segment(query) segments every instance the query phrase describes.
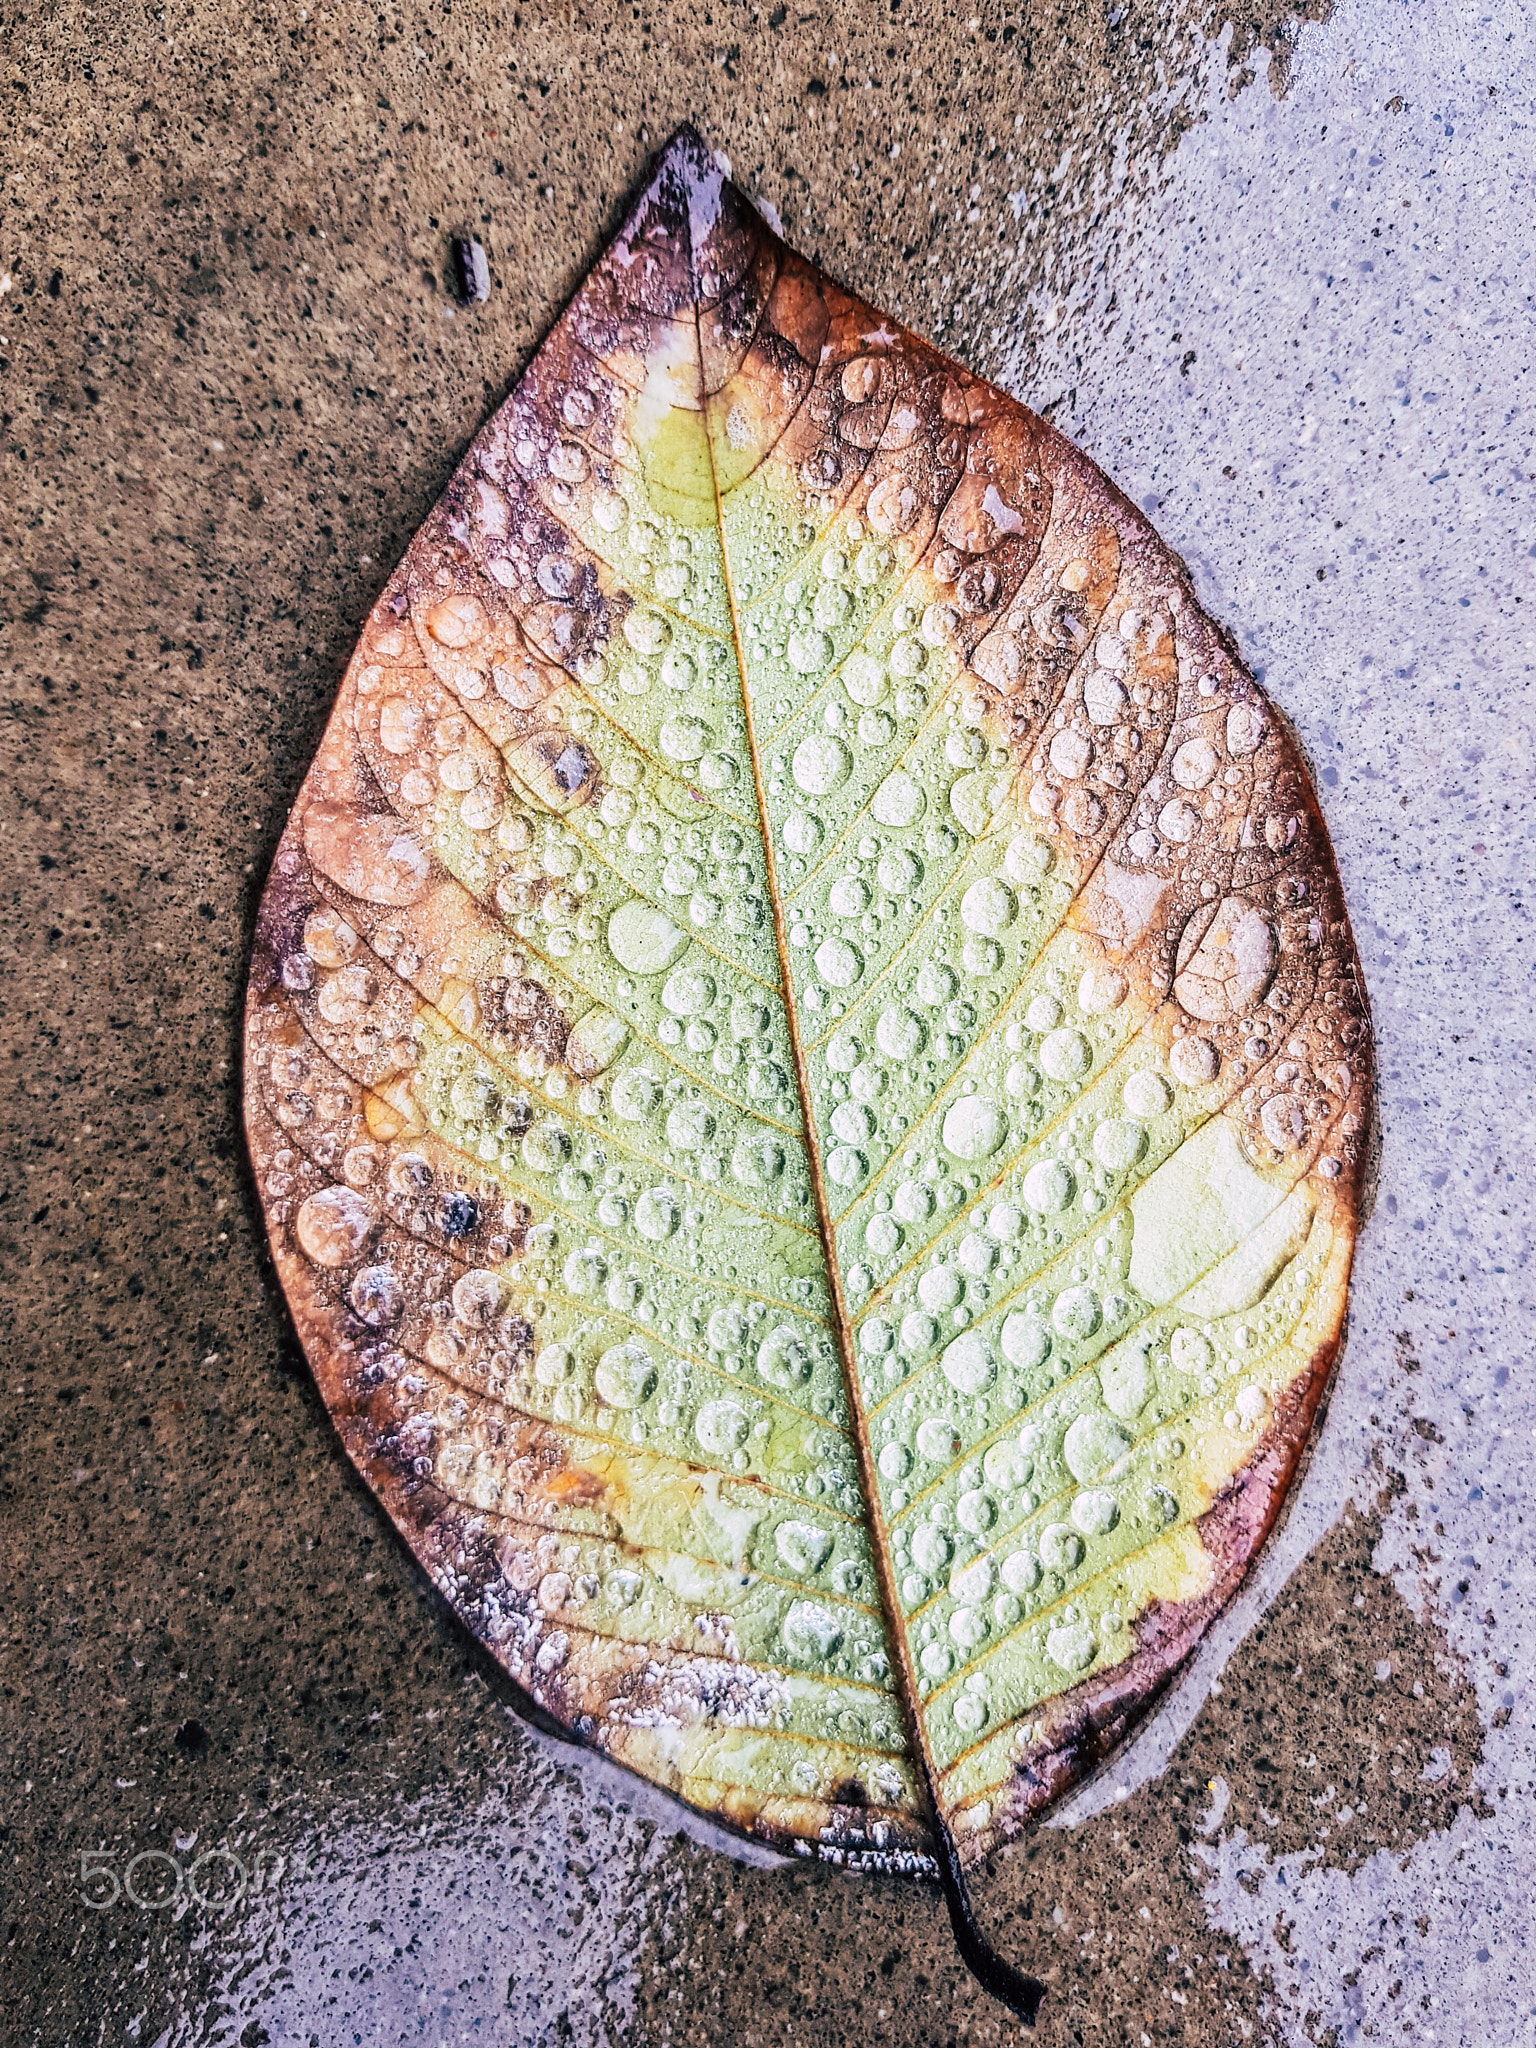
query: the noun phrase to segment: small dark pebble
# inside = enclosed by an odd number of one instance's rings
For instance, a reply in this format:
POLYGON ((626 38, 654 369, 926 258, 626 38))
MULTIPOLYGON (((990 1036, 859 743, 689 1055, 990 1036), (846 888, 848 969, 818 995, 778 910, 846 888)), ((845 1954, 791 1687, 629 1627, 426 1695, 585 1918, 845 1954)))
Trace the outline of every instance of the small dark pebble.
POLYGON ((459 297, 465 303, 484 302, 490 296, 490 280, 486 252, 478 239, 470 236, 455 236, 452 242, 455 281, 459 297))

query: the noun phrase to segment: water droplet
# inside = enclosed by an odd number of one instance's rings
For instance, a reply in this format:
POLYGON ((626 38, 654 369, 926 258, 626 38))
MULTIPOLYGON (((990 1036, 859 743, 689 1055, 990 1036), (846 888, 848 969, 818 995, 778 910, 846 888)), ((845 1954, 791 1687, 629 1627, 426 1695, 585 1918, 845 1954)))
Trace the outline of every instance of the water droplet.
POLYGON ((1102 1303, 1092 1287, 1080 1285, 1067 1288, 1058 1297, 1053 1307, 1052 1320, 1058 1334, 1069 1341, 1085 1342, 1100 1325, 1102 1303))
POLYGON ((802 1659, 824 1661, 835 1653, 843 1638, 842 1622, 836 1614, 812 1602, 800 1601, 792 1604, 781 1627, 782 1638, 790 1653, 802 1659))
POLYGON ((956 1518, 961 1527, 974 1536, 980 1537, 991 1527, 996 1518, 996 1504, 990 1495, 980 1489, 974 1488, 961 1494, 956 1505, 956 1518))
POLYGON ((1068 1084, 1080 1081, 1092 1066, 1092 1050, 1084 1034, 1070 1028, 1061 1028, 1047 1033, 1040 1046, 1040 1066, 1052 1080, 1068 1084))
POLYGON ((808 857, 814 854, 823 836, 820 821, 806 812, 794 811, 786 818, 783 828, 783 840, 787 850, 797 856, 808 857))
POLYGON ((852 766, 849 751, 836 736, 826 732, 808 734, 797 746, 791 762, 791 771, 796 785, 808 795, 825 796, 840 788, 847 778, 852 766))
POLYGON ((1146 1132, 1140 1123, 1130 1119, 1113 1118, 1101 1121, 1095 1129, 1092 1143, 1095 1156, 1107 1172, 1125 1172, 1138 1161, 1146 1148, 1146 1132))
POLYGON ((876 1023, 875 1036, 878 1049, 889 1058, 904 1064, 916 1058, 923 1051, 927 1036, 926 1027, 914 1013, 902 1006, 891 1005, 883 1009, 876 1023))
POLYGON ((829 892, 828 903, 833 914, 841 918, 857 918, 870 906, 871 894, 868 884, 858 875, 845 875, 837 879, 829 892))
POLYGON ((1123 1097, 1126 1108, 1135 1117, 1149 1119, 1165 1113, 1172 1100, 1172 1091, 1162 1076, 1148 1070, 1143 1070, 1130 1076, 1125 1083, 1123 1097))
POLYGON ((648 1241, 661 1242, 674 1234, 681 1220, 681 1207, 675 1194, 666 1186, 657 1186, 643 1192, 635 1205, 635 1227, 648 1241))
POLYGON ((1040 1561, 1045 1568, 1053 1571, 1066 1572, 1073 1570, 1081 1563, 1085 1553, 1085 1547, 1080 1536, 1068 1523, 1047 1524, 1041 1532, 1039 1540, 1040 1561))
POLYGON ((635 651, 644 656, 653 656, 660 653, 671 639, 671 630, 666 620, 656 613, 637 608, 630 611, 623 623, 624 637, 635 651))
POLYGON ((926 807, 926 795, 922 787, 905 770, 895 770, 876 789, 870 805, 871 812, 877 822, 890 829, 905 829, 919 822, 926 807))
POLYGON ((565 1054, 566 1062, 577 1077, 590 1080, 606 1070, 623 1051, 629 1040, 629 1031, 623 1020, 602 1006, 594 1006, 577 1021, 568 1037, 565 1054))
POLYGON ((1075 1180, 1071 1171, 1061 1160, 1039 1160, 1031 1167, 1025 1177, 1022 1189, 1025 1201, 1031 1209, 1041 1214, 1054 1214, 1065 1210, 1071 1201, 1075 1190, 1075 1180))
POLYGON ((498 1274, 484 1269, 473 1269, 460 1276, 452 1289, 452 1300, 456 1315, 471 1328, 485 1328, 492 1322, 500 1309, 503 1297, 503 1284, 498 1274))
POLYGON ((403 1303, 402 1292, 392 1269, 387 1265, 377 1265, 365 1268, 356 1275, 348 1291, 348 1300, 354 1311, 364 1323, 374 1328, 385 1327, 399 1316, 403 1303))
POLYGON ((1118 1007, 1129 993, 1129 981, 1122 971, 1099 964, 1089 967, 1084 973, 1080 981, 1077 998, 1080 1009, 1087 1015, 1103 1014, 1118 1007))
POLYGON ((823 1567, 833 1548, 833 1537, 825 1529, 800 1521, 787 1521, 780 1524, 775 1533, 775 1545, 779 1561, 790 1570, 805 1576, 813 1575, 823 1567))
POLYGON ((768 1133, 746 1134, 737 1140, 731 1155, 731 1168, 734 1178, 743 1186, 754 1189, 767 1187, 784 1173, 786 1157, 782 1144, 768 1133))
POLYGON ((676 968, 668 977, 661 992, 662 1005, 672 1015, 686 1018, 700 1015, 713 1005, 716 994, 716 985, 712 976, 696 958, 676 968))
POLYGON ((1004 1438, 989 1446, 983 1457, 983 1473, 989 1485, 1008 1491, 1026 1484, 1032 1469, 1032 1460, 1015 1440, 1004 1438))
POLYGON ((1084 687, 1084 707, 1091 722, 1100 728, 1114 726, 1125 718, 1130 708, 1130 701, 1123 685, 1113 672, 1098 667, 1090 675, 1084 687))
POLYGON ((756 1359, 758 1372, 769 1384, 781 1390, 792 1390, 809 1378, 812 1367, 811 1355, 808 1347, 798 1331, 791 1325, 781 1324, 775 1328, 759 1346, 756 1359))
POLYGON ((1041 1083, 1040 1071, 1027 1061, 1016 1061, 1010 1065, 1005 1078, 1005 1088, 1010 1095, 1019 1100, 1028 1100, 1037 1093, 1041 1083))
POLYGON ((898 1188, 893 1201, 893 1212, 903 1223, 916 1224, 927 1220, 933 1214, 935 1199, 932 1189, 923 1181, 905 1181, 898 1188))
POLYGON ((909 679, 916 677, 927 664, 927 650, 920 638, 907 632, 898 637, 892 646, 888 659, 890 673, 898 678, 909 679))
POLYGON ((1114 1495, 1103 1489, 1090 1489, 1078 1495, 1071 1508, 1071 1518, 1077 1529, 1085 1536, 1101 1536, 1113 1530, 1119 1519, 1119 1506, 1114 1495))
POLYGON ((845 988, 853 986, 862 975, 864 964, 860 949, 841 936, 825 939, 817 948, 814 957, 817 974, 832 988, 845 988))
POLYGON ((951 1343, 942 1355, 941 1366, 945 1376, 958 1392, 969 1397, 983 1393, 995 1380, 996 1370, 990 1347, 984 1336, 975 1331, 967 1331, 951 1343))
POLYGON ((893 1442, 886 1445, 879 1454, 878 1465, 882 1477, 889 1481, 898 1481, 906 1476, 912 1465, 912 1454, 908 1447, 898 1442, 893 1442))
POLYGON ((313 1263, 331 1269, 349 1264, 359 1255, 377 1221, 377 1209, 358 1192, 341 1184, 310 1195, 299 1208, 295 1228, 301 1249, 313 1263))
POLYGON ((1046 1653, 1060 1669, 1074 1674, 1086 1669, 1094 1660, 1098 1647, 1091 1628, 1086 1622, 1060 1623, 1049 1631, 1046 1638, 1046 1653))
POLYGON ((1013 1553, 1002 1562, 1001 1575, 1004 1586, 1015 1596, 1023 1596, 1038 1586, 1043 1575, 1041 1561, 1029 1551, 1021 1550, 1013 1553))
POLYGON ((997 1263, 1000 1250, 995 1240, 985 1233, 974 1231, 967 1233, 960 1243, 957 1256, 959 1264, 965 1272, 976 1278, 983 1278, 992 1272, 997 1263))
POLYGON ((1070 726, 1057 732, 1051 741, 1049 752, 1050 764, 1057 774, 1070 781, 1080 778, 1085 774, 1093 756, 1093 748, 1087 738, 1070 726))
MULTIPOLYGON (((949 1628, 952 1639, 963 1649, 975 1649, 990 1635, 990 1623, 987 1617, 974 1607, 961 1606, 950 1615, 949 1628)), ((966 1693, 963 1700, 970 1701, 976 1696, 966 1693)), ((984 1710, 975 1725, 980 1725, 980 1720, 985 1718, 984 1710)), ((959 1708, 962 1702, 957 1702, 956 1713, 959 1720, 959 1708)), ((978 1699, 976 1706, 982 1705, 978 1699)))
POLYGON ((1087 1482, 1117 1462, 1130 1450, 1131 1440, 1123 1428, 1108 1415, 1098 1411, 1091 1411, 1077 1417, 1067 1430, 1063 1445, 1063 1457, 1072 1476, 1081 1482, 1087 1482))
POLYGON ((1005 1319, 999 1338, 1005 1358, 1020 1371, 1030 1371, 1043 1364, 1051 1349, 1051 1336, 1033 1311, 1014 1311, 1005 1319))
POLYGON ((664 720, 659 733, 660 750, 670 759, 683 764, 697 761, 711 745, 713 738, 710 728, 701 718, 691 715, 679 715, 664 720))
POLYGON ((607 1276, 606 1262, 597 1248, 590 1246, 572 1252, 566 1259, 563 1270, 564 1284, 571 1292, 581 1296, 595 1293, 607 1276))
POLYGON ((1252 754, 1260 744, 1263 735, 1265 722, 1262 712, 1256 704, 1235 704, 1228 712, 1225 731, 1226 746, 1229 753, 1237 758, 1252 754))
POLYGON ((654 1388, 656 1377, 654 1364, 643 1346, 633 1340, 607 1349, 599 1359, 595 1376, 596 1389, 605 1403, 618 1410, 633 1410, 642 1404, 654 1388))
POLYGON ((424 714, 417 704, 407 698, 393 697, 385 700, 379 713, 379 735, 381 747, 392 756, 409 755, 420 742, 424 726, 424 714))
POLYGON ((910 1357, 920 1357, 926 1354, 938 1340, 938 1325, 933 1316, 919 1311, 910 1311, 903 1319, 900 1338, 902 1350, 910 1357))
POLYGON ((889 679, 884 666, 862 650, 851 655, 843 667, 842 676, 844 688, 851 701, 862 707, 875 707, 885 698, 889 687, 889 679))
MULTIPOLYGON (((750 1417, 739 1404, 728 1400, 719 1400, 703 1404, 695 1418, 694 1434, 701 1448, 712 1456, 725 1456, 739 1448, 746 1440, 750 1424, 750 1417)), ((779 1554, 783 1555, 783 1538, 781 1533, 779 1554)))
POLYGON ((427 632, 438 644, 453 649, 462 648, 479 635, 484 625, 484 612, 477 600, 466 593, 455 593, 437 604, 426 616, 427 632))
POLYGON ((1184 1085, 1192 1087, 1205 1084, 1214 1079, 1219 1065, 1219 1056, 1216 1048, 1207 1038, 1185 1037, 1175 1041, 1170 1054, 1169 1063, 1176 1079, 1184 1085))
POLYGON ((958 1158, 973 1163, 986 1159, 999 1148, 1007 1134, 1008 1118, 1000 1104, 990 1095, 979 1092, 953 1101, 945 1113, 942 1130, 942 1141, 946 1150, 958 1158))
POLYGON ((982 877, 968 886, 961 900, 961 919, 969 930, 985 936, 997 936, 1013 922, 1017 909, 1016 898, 1006 884, 996 877, 982 877))
POLYGON ((947 1264, 940 1262, 925 1270, 918 1283, 918 1294, 924 1308, 939 1313, 952 1308, 963 1298, 964 1284, 960 1276, 947 1264))
POLYGON ((868 1165, 865 1155, 849 1145, 838 1145, 827 1156, 826 1167, 828 1178, 839 1187, 846 1189, 857 1187, 867 1175, 868 1165))
POLYGON ((618 906, 607 923, 607 944, 618 964, 631 973, 648 976, 660 973, 672 963, 689 943, 688 936, 659 909, 638 899, 632 899, 618 906))
POLYGON ((960 1439, 952 1421, 944 1416, 926 1418, 920 1425, 916 1433, 916 1444, 919 1452, 928 1463, 947 1464, 959 1449, 960 1439))
POLYGON ((527 1130, 521 1148, 523 1161, 531 1171, 542 1174, 554 1172, 566 1162, 571 1152, 570 1135, 562 1124, 554 1119, 547 1119, 527 1130))

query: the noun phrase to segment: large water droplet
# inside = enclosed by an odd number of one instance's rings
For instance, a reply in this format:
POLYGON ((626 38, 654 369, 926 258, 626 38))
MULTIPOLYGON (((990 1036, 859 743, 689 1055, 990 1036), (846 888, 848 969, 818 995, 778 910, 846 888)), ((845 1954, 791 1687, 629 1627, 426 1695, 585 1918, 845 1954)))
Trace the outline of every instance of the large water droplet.
POLYGON ((360 1254, 376 1222, 377 1210, 361 1194, 341 1184, 310 1195, 299 1208, 295 1227, 300 1246, 311 1262, 334 1269, 349 1264, 360 1254))
POLYGON ((712 1456, 722 1456, 733 1452, 746 1441, 750 1423, 749 1415, 739 1404, 727 1399, 703 1404, 695 1418, 694 1434, 701 1448, 712 1456))
POLYGON ((823 1567, 833 1548, 833 1537, 825 1529, 800 1521, 787 1521, 780 1524, 775 1533, 775 1546, 779 1560, 790 1570, 805 1576, 813 1575, 823 1567))
POLYGON ((796 785, 808 795, 827 796, 843 785, 851 769, 851 758, 846 747, 832 733, 812 733, 800 741, 792 758, 791 769, 796 785))
POLYGON ((1059 1623, 1049 1631, 1046 1638, 1046 1653, 1059 1668, 1074 1674, 1086 1669, 1097 1654, 1097 1644, 1091 1627, 1085 1622, 1059 1623))
POLYGON ((926 795, 922 787, 905 770, 895 770, 876 789, 870 805, 872 814, 878 823, 890 829, 904 829, 918 823, 926 807, 926 795))
POLYGON ((1080 1482, 1087 1482, 1117 1462, 1130 1448, 1130 1438, 1117 1422, 1102 1412, 1091 1411, 1077 1417, 1067 1430, 1063 1445, 1063 1457, 1072 1476, 1080 1482))
POLYGON ((1070 1028, 1049 1031, 1040 1045, 1040 1064, 1050 1079, 1065 1083, 1075 1083, 1086 1075, 1092 1064, 1092 1052, 1088 1040, 1079 1032, 1070 1028))
POLYGON ((941 1366, 945 1376, 958 1392, 969 1397, 979 1395, 992 1385, 996 1374, 995 1364, 988 1341, 978 1331, 967 1331, 951 1343, 942 1355, 941 1366))
POLYGON ((1113 1494, 1103 1489, 1090 1489, 1076 1496, 1071 1509, 1071 1518, 1078 1530, 1085 1536, 1101 1536, 1113 1530, 1119 1519, 1118 1502, 1113 1494))
POLYGON ((1023 1183, 1023 1196, 1029 1207, 1040 1214, 1060 1213, 1071 1201, 1075 1187, 1074 1177, 1069 1168, 1060 1160, 1039 1160, 1028 1170, 1023 1183))
POLYGON ((656 1376, 654 1364, 643 1346, 633 1340, 606 1350, 599 1359, 595 1375, 596 1390, 607 1405, 620 1410, 632 1410, 640 1406, 654 1388, 656 1376))
POLYGON ((827 1609, 808 1601, 800 1601, 792 1604, 785 1617, 781 1630, 783 1641, 792 1654, 803 1659, 823 1661, 833 1655, 842 1642, 843 1626, 840 1617, 827 1609))
POLYGON ((1051 1350, 1051 1336, 1037 1316, 1026 1310, 1012 1312, 1003 1323, 1000 1340, 1004 1355, 1013 1366, 1024 1371, 1033 1370, 1044 1362, 1051 1350))
POLYGON ((680 929, 658 908, 637 899, 631 899, 618 907, 611 915, 607 929, 608 946, 619 965, 631 973, 648 976, 662 972, 676 959, 689 942, 686 932, 680 929))
POLYGON ((942 1131, 943 1144, 950 1153, 968 1162, 978 1162, 990 1156, 1002 1143, 1007 1134, 1008 1118, 1000 1104, 990 1095, 977 1093, 953 1101, 945 1113, 942 1131))

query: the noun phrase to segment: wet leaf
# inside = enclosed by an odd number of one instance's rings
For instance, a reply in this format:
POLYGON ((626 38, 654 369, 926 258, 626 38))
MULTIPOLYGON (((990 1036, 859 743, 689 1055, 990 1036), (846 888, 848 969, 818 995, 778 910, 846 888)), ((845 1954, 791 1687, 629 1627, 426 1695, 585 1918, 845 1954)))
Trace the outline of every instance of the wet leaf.
POLYGON ((456 1611, 550 1715, 627 1765, 741 1829, 858 1862, 952 1868, 1019 1830, 1114 1747, 1223 1606, 1280 1507, 1338 1343, 1356 1220, 1371 1071, 1364 998, 1328 841, 1299 750, 1142 517, 1049 425, 841 291, 778 241, 687 130, 667 149, 627 223, 468 455, 370 617, 282 843, 262 907, 249 992, 246 1114, 275 1256, 309 1359, 349 1452, 456 1611))

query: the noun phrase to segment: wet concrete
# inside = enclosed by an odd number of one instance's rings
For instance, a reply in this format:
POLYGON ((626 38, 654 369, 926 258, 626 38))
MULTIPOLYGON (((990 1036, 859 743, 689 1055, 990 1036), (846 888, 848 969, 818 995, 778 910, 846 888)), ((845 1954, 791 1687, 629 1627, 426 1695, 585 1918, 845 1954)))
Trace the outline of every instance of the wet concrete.
POLYGON ((956 1963, 940 1903, 921 1886, 750 1860, 631 1780, 540 1735, 422 1582, 335 1448, 266 1268, 237 1133, 236 1022, 254 893, 367 604, 472 434, 586 265, 653 142, 691 115, 810 256, 1054 417, 1149 511, 1297 726, 1319 769, 1380 1031, 1383 1147, 1345 1354, 1312 1464, 1277 1540, 1180 1687, 1059 1825, 997 1861, 980 1893, 998 1939, 1049 1982, 1042 2042, 1526 2041, 1536 2023, 1531 1832, 1530 948, 1524 906, 1532 833, 1531 54, 1521 9, 1346 5, 1330 15, 1069 8, 904 21, 906 7, 539 12, 106 9, 11 22, 0 263, 0 531, 7 752, 4 1458, 0 1478, 6 1569, 0 2031, 18 2042, 995 2042, 1019 2037, 956 1963), (496 279, 488 306, 454 311, 445 289, 448 230, 477 224, 496 279))

